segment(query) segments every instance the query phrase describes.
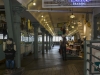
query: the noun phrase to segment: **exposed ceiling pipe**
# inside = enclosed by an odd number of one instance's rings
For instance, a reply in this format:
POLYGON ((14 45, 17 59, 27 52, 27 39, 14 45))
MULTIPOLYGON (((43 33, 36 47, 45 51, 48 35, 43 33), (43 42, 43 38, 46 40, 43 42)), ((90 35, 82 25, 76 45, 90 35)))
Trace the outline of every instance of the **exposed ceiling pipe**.
POLYGON ((27 10, 25 11, 36 12, 60 12, 73 13, 88 13, 92 14, 92 12, 86 12, 82 11, 84 12, 80 11, 70 11, 58 10, 27 10))

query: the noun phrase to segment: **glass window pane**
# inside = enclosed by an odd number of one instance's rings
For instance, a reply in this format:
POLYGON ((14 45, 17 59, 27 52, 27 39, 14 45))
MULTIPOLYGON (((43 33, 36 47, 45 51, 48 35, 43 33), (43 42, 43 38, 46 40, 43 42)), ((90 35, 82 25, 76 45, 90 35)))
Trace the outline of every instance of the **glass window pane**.
POLYGON ((4 39, 7 39, 7 35, 6 36, 5 34, 4 39))
POLYGON ((63 37, 59 36, 59 41, 63 39, 61 38, 63 37))
POLYGON ((55 36, 53 36, 53 42, 57 41, 55 40, 55 36))
POLYGON ((0 34, 0 39, 3 39, 3 34, 0 34))

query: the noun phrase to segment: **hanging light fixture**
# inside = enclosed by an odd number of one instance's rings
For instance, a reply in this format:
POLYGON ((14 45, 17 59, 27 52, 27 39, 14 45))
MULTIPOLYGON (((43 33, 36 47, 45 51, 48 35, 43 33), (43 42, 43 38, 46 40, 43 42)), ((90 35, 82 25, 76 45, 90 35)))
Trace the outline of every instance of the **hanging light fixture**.
POLYGON ((71 27, 74 28, 74 26, 71 27))
POLYGON ((75 15, 73 15, 73 12, 71 16, 70 14, 70 18, 75 18, 75 15))
POLYGON ((33 3, 34 7, 36 4, 34 1, 33 3))

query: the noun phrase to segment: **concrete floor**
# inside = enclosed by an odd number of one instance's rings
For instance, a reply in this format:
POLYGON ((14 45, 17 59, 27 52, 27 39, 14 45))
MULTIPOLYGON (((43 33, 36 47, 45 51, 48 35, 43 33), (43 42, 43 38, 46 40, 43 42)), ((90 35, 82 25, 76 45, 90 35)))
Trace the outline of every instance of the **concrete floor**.
MULTIPOLYGON (((39 55, 39 59, 38 60, 34 60, 33 55, 28 56, 22 59, 22 65, 20 66, 25 67, 25 71, 24 71, 23 75, 84 75, 83 72, 84 67, 83 69, 84 63, 83 65, 83 60, 72 60, 68 59, 67 61, 63 61, 61 56, 58 51, 59 50, 59 46, 54 46, 53 48, 43 55, 42 55, 40 51, 39 55)), ((1 65, 0 66, 0 75, 3 75, 3 72, 5 68, 5 65, 3 64, 1 65)))
POLYGON ((33 57, 34 56, 30 56, 26 58, 24 58, 24 60, 22 62, 22 66, 25 67, 26 70, 25 71, 23 75, 48 75, 46 74, 51 75, 84 75, 83 72, 84 67, 83 69, 84 64, 83 66, 83 60, 71 60, 69 59, 65 61, 63 61, 61 56, 58 51, 59 50, 59 46, 56 46, 54 47, 50 50, 49 50, 47 54, 46 51, 44 55, 41 55, 41 53, 39 53, 39 59, 38 60, 34 60, 33 57), (32 62, 29 62, 30 61, 32 62))

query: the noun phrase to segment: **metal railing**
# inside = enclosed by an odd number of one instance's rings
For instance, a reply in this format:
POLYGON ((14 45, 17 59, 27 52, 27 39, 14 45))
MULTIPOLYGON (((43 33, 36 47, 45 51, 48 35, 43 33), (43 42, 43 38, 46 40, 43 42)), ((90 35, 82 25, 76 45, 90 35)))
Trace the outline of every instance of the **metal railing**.
POLYGON ((85 41, 84 44, 84 75, 100 75, 100 69, 99 65, 98 65, 94 62, 100 62, 100 58, 94 53, 98 53, 99 57, 100 55, 100 45, 99 47, 100 41, 85 41), (99 61, 96 61, 97 60, 99 61))

